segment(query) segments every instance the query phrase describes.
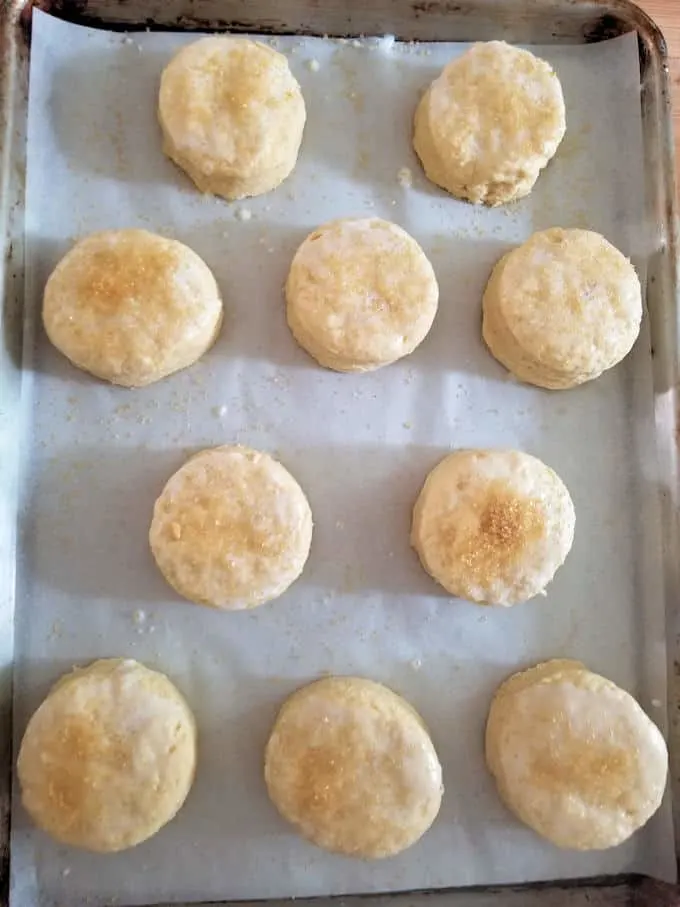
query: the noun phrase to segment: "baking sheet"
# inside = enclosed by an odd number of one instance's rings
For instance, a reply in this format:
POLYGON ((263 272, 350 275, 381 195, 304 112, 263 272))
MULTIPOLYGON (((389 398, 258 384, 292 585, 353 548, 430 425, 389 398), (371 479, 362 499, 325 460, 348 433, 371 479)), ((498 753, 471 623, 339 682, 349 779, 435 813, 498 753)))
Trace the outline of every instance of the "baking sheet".
POLYGON ((424 180, 410 147, 410 121, 419 93, 462 45, 402 45, 383 40, 270 39, 289 59, 307 102, 308 121, 298 169, 275 193, 233 205, 200 195, 162 155, 155 111, 159 73, 175 49, 196 35, 114 34, 65 24, 35 10, 32 35, 27 200, 27 311, 35 317, 47 273, 76 238, 98 228, 141 226, 177 238, 200 253, 215 272, 226 303, 226 324, 214 349, 198 365, 151 388, 132 391, 106 386, 68 366, 36 327, 23 389, 28 419, 18 598, 16 740, 50 684, 73 664, 112 654, 134 657, 168 672, 195 708, 201 740, 196 785, 178 817, 154 839, 129 852, 104 858, 61 847, 34 830, 16 802, 12 819, 12 903, 138 903, 372 892, 641 872, 672 879, 675 861, 669 802, 635 839, 609 852, 581 854, 558 851, 515 822, 500 804, 483 764, 483 724, 495 685, 517 668, 554 656, 573 656, 632 691, 665 729, 665 643, 648 327, 625 365, 579 390, 553 394, 518 385, 488 356, 480 340, 480 294, 499 255, 535 230, 554 225, 589 227, 600 231, 633 258, 642 274, 649 247, 644 227, 638 56, 633 35, 590 46, 540 48, 563 80, 568 112, 568 136, 530 198, 503 210, 476 209, 449 198, 424 180), (396 859, 369 864, 326 854, 298 839, 269 805, 261 776, 261 752, 278 706, 291 690, 324 672, 360 674, 383 681, 408 698, 426 719, 442 762, 446 791, 439 819, 421 842, 396 859), (178 600, 156 572, 145 541, 153 502, 168 476, 197 448, 236 441, 274 452, 307 491, 316 518, 312 552, 303 576, 282 599, 249 613, 219 614, 178 600), (411 506, 426 473, 451 447, 514 446, 537 454, 560 473, 574 497, 578 523, 573 551, 544 598, 503 612, 449 600, 424 573, 408 544, 411 506), (440 310, 431 334, 411 357, 371 375, 339 375, 319 369, 295 344, 286 327, 281 290, 292 255, 305 234, 328 218, 361 214, 392 218, 416 237, 434 264, 441 287, 440 310))

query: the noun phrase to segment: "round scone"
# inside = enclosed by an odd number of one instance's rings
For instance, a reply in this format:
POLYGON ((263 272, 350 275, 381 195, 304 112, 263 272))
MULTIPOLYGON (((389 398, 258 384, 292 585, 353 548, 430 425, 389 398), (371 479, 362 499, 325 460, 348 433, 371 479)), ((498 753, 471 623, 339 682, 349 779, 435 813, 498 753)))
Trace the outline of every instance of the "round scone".
POLYGON ((535 457, 514 450, 462 450, 446 456, 429 474, 414 506, 411 541, 426 571, 451 594, 481 604, 512 605, 542 593, 566 558, 572 545, 575 521, 573 504, 567 489, 556 473, 535 457))
POLYGON ((185 171, 201 191, 233 199, 262 194, 278 186, 292 171, 296 163, 306 117, 305 105, 298 83, 292 75, 285 56, 260 43, 243 38, 213 36, 196 41, 179 50, 164 70, 161 78, 158 113, 164 139, 163 149, 166 155, 185 171))
POLYGON ((221 325, 223 309, 219 291, 211 271, 198 255, 182 243, 142 230, 127 229, 94 233, 78 242, 59 262, 47 281, 44 294, 43 321, 49 339, 74 365, 98 377, 116 384, 131 387, 147 385, 196 362, 214 344, 221 325))
POLYGON ((366 859, 381 858, 397 854, 415 843, 429 828, 438 814, 443 792, 441 766, 423 720, 405 700, 379 683, 356 677, 328 677, 300 689, 285 702, 275 722, 265 751, 265 779, 269 795, 276 808, 306 839, 327 850, 366 859))
POLYGON ((223 446, 203 451, 190 458, 169 480, 155 504, 149 539, 156 563, 166 579, 180 595, 194 602, 228 610, 238 610, 257 606, 280 596, 301 574, 309 553, 312 534, 312 516, 308 501, 299 485, 286 469, 269 455, 242 446, 223 446))
POLYGON ((564 100, 559 79, 548 63, 528 52, 499 41, 474 44, 468 51, 448 64, 422 97, 416 110, 414 126, 414 147, 429 179, 455 196, 471 202, 495 206, 526 196, 531 190, 540 172, 554 155, 564 135, 566 126, 564 100))
POLYGON ((492 355, 522 381, 549 389, 569 388, 593 379, 621 361, 631 349, 639 333, 642 314, 641 287, 635 270, 627 258, 599 234, 587 230, 552 228, 534 234, 528 241, 506 254, 495 266, 483 297, 483 337, 492 355))
POLYGON ((668 768, 668 753, 661 733, 632 696, 607 679, 593 673, 576 661, 554 660, 515 675, 500 686, 492 702, 486 728, 486 760, 504 802, 518 818, 559 847, 581 850, 598 850, 615 846, 626 840, 656 812, 664 794, 668 768))
POLYGON ((177 814, 188 794, 194 779, 196 760, 196 729, 192 712, 183 697, 165 675, 151 670, 131 659, 102 659, 62 677, 30 719, 21 744, 17 765, 23 804, 35 823, 58 841, 93 852, 113 852, 133 847, 156 833, 177 814))
POLYGON ((338 219, 321 226, 306 238, 295 254, 286 283, 287 317, 289 326, 298 343, 323 366, 339 371, 367 371, 389 364, 410 353, 423 341, 431 327, 438 307, 438 286, 432 266, 417 242, 397 225, 377 218, 338 219))

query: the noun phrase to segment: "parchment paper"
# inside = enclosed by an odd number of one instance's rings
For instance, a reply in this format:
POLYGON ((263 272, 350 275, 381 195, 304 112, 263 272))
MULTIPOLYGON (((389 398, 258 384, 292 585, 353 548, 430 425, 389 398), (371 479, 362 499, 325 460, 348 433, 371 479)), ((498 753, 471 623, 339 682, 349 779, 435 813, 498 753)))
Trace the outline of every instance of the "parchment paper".
POLYGON ((27 218, 27 308, 35 317, 49 270, 77 237, 91 230, 137 225, 175 237, 193 247, 214 270, 226 301, 226 321, 218 343, 199 365, 146 390, 128 391, 107 386, 71 368, 36 328, 24 393, 29 419, 17 629, 16 742, 49 685, 74 664, 109 655, 133 656, 170 674, 196 710, 201 753, 195 786, 179 816, 154 839, 125 854, 98 857, 58 846, 34 830, 18 804, 13 817, 13 904, 103 904, 387 891, 572 877, 635 871, 671 878, 674 864, 669 805, 630 843, 605 853, 560 852, 521 826, 502 808, 483 763, 483 726, 493 689, 509 672, 553 656, 574 656, 633 692, 665 727, 665 638, 659 567, 649 342, 646 329, 627 363, 578 391, 547 393, 509 381, 480 340, 480 297, 492 265, 507 248, 551 224, 598 229, 645 269, 638 58, 634 36, 585 47, 540 48, 563 80, 569 129, 560 151, 527 201, 494 212, 460 204, 425 182, 410 147, 411 118, 419 93, 462 45, 392 46, 390 41, 278 40, 303 88, 309 118, 295 175, 270 195, 234 205, 202 196, 161 154, 155 110, 159 73, 175 49, 196 35, 116 34, 70 26, 34 11, 31 61, 27 218), (263 745, 278 707, 288 692, 325 672, 360 674, 383 681, 409 699, 427 721, 443 765, 446 791, 440 816, 421 842, 396 859, 369 864, 326 854, 299 839, 267 802, 261 767, 263 745), (178 600, 155 569, 146 542, 153 501, 170 474, 197 448, 236 441, 271 451, 289 467, 309 496, 316 522, 311 557, 303 576, 282 599, 251 613, 216 613, 178 600), (578 516, 574 548, 545 597, 509 610, 484 609, 446 598, 422 570, 408 544, 411 505, 428 470, 453 446, 513 446, 535 453, 558 471, 571 490, 578 516), (373 374, 353 376, 322 371, 296 346, 285 324, 281 290, 293 252, 306 233, 328 218, 369 213, 395 220, 414 235, 431 258, 441 285, 440 310, 430 336, 411 357, 373 374))

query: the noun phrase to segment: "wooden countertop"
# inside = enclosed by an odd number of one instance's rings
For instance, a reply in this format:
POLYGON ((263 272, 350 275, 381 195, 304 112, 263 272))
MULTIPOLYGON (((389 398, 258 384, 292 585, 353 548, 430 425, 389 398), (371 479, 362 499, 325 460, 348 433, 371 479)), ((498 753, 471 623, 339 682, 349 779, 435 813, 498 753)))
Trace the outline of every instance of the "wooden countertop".
POLYGON ((637 4, 653 18, 663 33, 667 42, 670 56, 670 64, 673 89, 674 125, 675 133, 676 163, 677 171, 680 177, 680 0, 636 0, 637 4))

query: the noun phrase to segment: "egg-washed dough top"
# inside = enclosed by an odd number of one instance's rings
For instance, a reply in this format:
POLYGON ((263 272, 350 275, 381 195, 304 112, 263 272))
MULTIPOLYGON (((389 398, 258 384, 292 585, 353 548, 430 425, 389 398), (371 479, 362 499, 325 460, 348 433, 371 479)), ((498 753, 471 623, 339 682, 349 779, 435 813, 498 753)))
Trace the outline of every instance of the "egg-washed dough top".
POLYGON ((631 696, 610 681, 589 671, 577 662, 555 660, 512 677, 499 688, 492 705, 487 726, 487 759, 503 796, 522 819, 559 846, 577 849, 599 849, 614 846, 625 840, 656 811, 664 794, 667 772, 667 750, 661 733, 631 696))
POLYGON ((565 106, 559 79, 548 63, 529 52, 497 40, 474 45, 465 53, 448 64, 428 90, 429 123, 433 142, 442 160, 454 162, 461 179, 466 175, 471 183, 517 175, 517 168, 523 166, 536 172, 553 156, 565 132, 565 106))
POLYGON ((446 456, 428 476, 414 511, 413 541, 431 574, 450 591, 475 601, 507 605, 537 595, 550 580, 568 552, 573 538, 574 510, 568 491, 555 473, 538 459, 520 451, 500 450, 462 450, 446 456))
POLYGON ((376 218, 358 218, 332 221, 315 230, 300 246, 292 262, 286 288, 289 316, 312 346, 321 347, 337 359, 354 365, 390 362, 410 352, 427 334, 437 310, 438 286, 432 267, 419 245, 396 224, 376 218))
POLYGON ((144 841, 174 816, 186 797, 193 781, 196 757, 196 728, 189 706, 167 677, 129 659, 105 659, 63 677, 31 718, 20 749, 18 771, 25 806, 37 823, 60 841, 94 851, 118 851, 144 841))
POLYGON ((223 446, 203 451, 193 457, 171 477, 156 503, 150 534, 150 543, 159 566, 170 583, 182 594, 194 601, 229 609, 245 608, 276 597, 298 576, 306 560, 311 543, 312 523, 311 510, 302 489, 286 469, 267 454, 239 446, 223 446))
POLYGON ((174 56, 162 74, 159 98, 159 117, 177 155, 192 161, 206 176, 213 172, 243 177, 280 166, 298 146, 305 117, 304 103, 299 85, 290 71, 286 57, 263 44, 244 38, 213 36, 189 44, 174 56))
POLYGON ((439 809, 443 789, 440 763, 423 722, 411 706, 385 686, 353 676, 326 678, 301 689, 286 701, 278 717, 266 749, 265 774, 270 796, 284 817, 296 825, 304 836, 328 850, 368 858, 382 857, 397 853, 416 841, 432 823, 439 809))

